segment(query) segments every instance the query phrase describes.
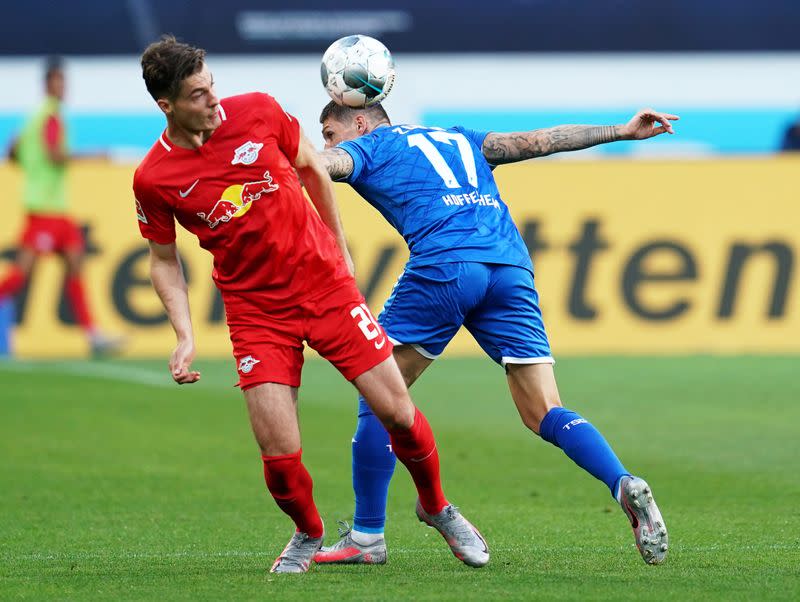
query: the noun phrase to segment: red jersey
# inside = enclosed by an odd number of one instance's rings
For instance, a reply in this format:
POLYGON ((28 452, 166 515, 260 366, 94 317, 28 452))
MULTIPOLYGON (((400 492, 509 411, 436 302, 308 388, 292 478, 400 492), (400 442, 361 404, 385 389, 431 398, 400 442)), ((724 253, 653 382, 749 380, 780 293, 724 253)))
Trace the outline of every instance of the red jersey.
POLYGON ((270 304, 283 304, 324 294, 351 278, 333 234, 306 200, 293 167, 298 150, 300 130, 297 120, 285 112, 273 97, 263 93, 252 93, 223 99, 219 108, 222 123, 199 149, 186 149, 173 144, 164 132, 135 171, 133 187, 140 230, 143 237, 160 244, 175 242, 175 220, 198 237, 200 245, 212 253, 214 260, 213 279, 223 293, 257 292, 262 300, 270 304))

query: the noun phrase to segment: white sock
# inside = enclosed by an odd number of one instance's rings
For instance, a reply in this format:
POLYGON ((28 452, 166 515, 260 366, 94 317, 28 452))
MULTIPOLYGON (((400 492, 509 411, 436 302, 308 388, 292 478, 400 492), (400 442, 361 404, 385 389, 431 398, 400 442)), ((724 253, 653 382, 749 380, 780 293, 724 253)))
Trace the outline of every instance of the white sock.
POLYGON ((354 542, 364 546, 368 546, 373 544, 380 540, 384 538, 384 533, 366 533, 352 529, 350 535, 354 542))

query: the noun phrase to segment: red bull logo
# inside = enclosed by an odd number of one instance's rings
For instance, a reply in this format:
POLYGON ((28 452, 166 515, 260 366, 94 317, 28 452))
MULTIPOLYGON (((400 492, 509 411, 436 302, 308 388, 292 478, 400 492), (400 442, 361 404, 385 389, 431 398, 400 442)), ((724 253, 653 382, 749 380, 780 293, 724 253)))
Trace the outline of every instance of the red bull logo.
POLYGON ((279 185, 273 181, 271 176, 267 170, 264 175, 264 180, 233 185, 226 188, 209 213, 200 212, 196 214, 207 223, 212 230, 222 223, 226 223, 245 214, 250 210, 252 203, 261 200, 264 195, 278 190, 279 185))
POLYGON ((259 200, 264 195, 276 191, 279 187, 273 180, 268 171, 264 175, 265 179, 261 181, 245 183, 241 193, 241 198, 248 202, 253 202, 259 200))

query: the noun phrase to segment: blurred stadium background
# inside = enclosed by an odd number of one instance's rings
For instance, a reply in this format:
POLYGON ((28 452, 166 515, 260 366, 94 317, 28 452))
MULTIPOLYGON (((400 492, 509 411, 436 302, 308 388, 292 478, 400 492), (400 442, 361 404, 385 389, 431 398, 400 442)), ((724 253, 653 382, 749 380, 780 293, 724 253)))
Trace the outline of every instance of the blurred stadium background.
MULTIPOLYGON (((16 595, 150 597, 163 585, 168 599, 186 595, 169 588, 172 568, 227 578, 249 561, 263 564, 284 538, 285 525, 258 505, 252 519, 272 521, 265 557, 227 556, 223 544, 172 532, 175 549, 125 546, 95 514, 81 515, 100 535, 48 540, 49 557, 32 536, 49 514, 51 494, 69 509, 94 504, 98 512, 120 501, 89 495, 93 482, 69 489, 96 444, 114 448, 114 437, 140 419, 143 426, 118 440, 171 450, 173 440, 194 447, 179 411, 169 409, 163 424, 146 416, 173 401, 221 423, 214 397, 236 398, 233 367, 221 303, 210 280, 210 257, 185 235, 178 241, 187 265, 198 347, 211 389, 175 392, 162 368, 175 340, 147 277, 147 247, 137 231, 131 182, 134 167, 165 126, 142 83, 137 56, 163 31, 205 48, 221 96, 259 89, 275 96, 321 147, 317 116, 328 99, 319 81, 319 59, 331 40, 357 32, 380 38, 395 55, 399 80, 384 105, 394 122, 518 131, 566 123, 620 123, 644 105, 681 115, 675 136, 639 143, 618 143, 496 170, 501 192, 533 253, 544 312, 566 392, 593 399, 592 413, 626 453, 650 468, 674 505, 663 510, 676 524, 681 510, 700 525, 698 498, 686 492, 684 468, 705 482, 703 501, 775 489, 777 498, 739 501, 721 512, 732 519, 709 527, 703 543, 691 548, 692 529, 678 530, 672 572, 662 573, 665 597, 729 597, 722 583, 735 583, 743 597, 794 598, 798 593, 798 386, 794 377, 800 356, 800 203, 800 157, 778 152, 785 130, 800 117, 800 4, 795 0, 614 0, 521 0, 502 2, 322 1, 192 0, 74 0, 68 3, 32 0, 6 6, 0 30, 0 148, 4 148, 42 98, 42 68, 47 55, 65 56, 67 82, 66 117, 72 152, 108 152, 109 162, 75 162, 69 167, 70 206, 87 231, 89 292, 100 325, 129 339, 122 361, 91 362, 61 294, 62 268, 54 258, 41 263, 25 291, 3 314, 0 372, 0 429, 8 463, 2 476, 17 484, 6 499, 6 543, 0 546, 16 595), (67 580, 72 557, 100 579, 126 574, 129 589, 93 589, 92 581, 67 580), (648 447, 615 424, 624 416, 641 416, 643 404, 666 432, 637 423, 648 447), (20 475, 48 475, 36 450, 48 450, 60 476, 41 492, 41 482, 20 475), (163 551, 148 590, 134 576, 163 551), (723 538, 752 548, 745 563, 734 548, 713 547, 723 538), (100 401, 109 390, 129 409, 114 412, 100 401), (691 463, 711 452, 718 472, 691 463), (210 556, 180 555, 194 545, 211 547, 210 556), (87 419, 70 422, 70 407, 87 419), (29 588, 46 574, 46 589, 29 588), (731 471, 745 466, 749 478, 731 471)), ((600 558, 631 543, 619 536, 585 566, 564 558, 554 578, 552 566, 534 563, 531 583, 519 576, 471 577, 436 594, 516 598, 528 591, 505 588, 504 581, 539 587, 552 598, 616 596, 647 592, 639 574, 600 558)), ((437 425, 454 448, 470 449, 478 426, 524 441, 500 377, 468 336, 459 336, 426 378, 432 422, 444 420, 458 380, 481 377, 496 387, 460 403, 478 414, 486 394, 506 400, 489 423, 467 415, 463 424, 437 425)), ((408 256, 401 239, 346 186, 336 186, 361 286, 376 314, 408 256)), ((349 511, 347 443, 352 422, 348 390, 316 385, 305 402, 308 433, 325 433, 316 415, 337 424, 334 441, 314 450, 319 487, 335 488, 329 523, 349 511), (332 390, 347 398, 334 418, 324 397, 332 390)), ((11 163, 0 163, 4 218, 0 224, 0 255, 9 260, 22 224, 21 174, 11 163)), ((213 457, 231 442, 192 419, 190 428, 218 443, 194 448, 213 457)), ((231 417, 238 456, 251 449, 242 412, 231 417)), ((551 476, 554 490, 576 475, 567 466, 551 476)), ((311 362, 312 378, 337 382, 332 372, 311 362)), ((244 491, 262 496, 254 463, 244 491)), ((153 483, 139 498, 144 506, 160 503, 153 483)), ((147 466, 186 462, 172 450, 147 466)), ((145 481, 153 476, 131 460, 122 464, 145 481)), ((357 573, 328 573, 339 589, 357 573)), ((245 597, 256 595, 241 578, 232 592, 245 597)), ((99 484, 115 467, 97 464, 99 484)), ((77 528, 65 514, 59 523, 66 533, 77 528)), ((273 584, 275 594, 298 593, 273 584)), ((310 591, 331 594, 317 581, 310 591)), ((220 460, 215 477, 230 469, 220 460)), ((512 562, 531 561, 523 551, 512 562)))
MULTIPOLYGON (((800 115, 800 58, 797 39, 800 5, 793 2, 673 1, 666 14, 654 14, 651 2, 521 1, 456 10, 460 3, 339 2, 334 10, 324 3, 272 3, 232 0, 222 12, 211 2, 117 1, 98 6, 87 0, 64 4, 35 0, 14 8, 0 43, 0 78, 7 92, 0 97, 0 146, 4 147, 42 97, 42 57, 56 53, 67 56, 66 117, 74 152, 107 151, 114 161, 106 165, 75 164, 71 172, 71 205, 88 230, 92 302, 103 327, 130 335, 129 355, 162 354, 170 345, 170 330, 146 279, 146 252, 131 216, 130 170, 162 131, 164 121, 143 87, 136 53, 165 30, 210 50, 209 62, 222 95, 265 88, 298 117, 313 140, 321 145, 317 116, 328 99, 319 82, 319 57, 330 41, 355 30, 382 38, 396 56, 400 81, 385 105, 395 122, 453 125, 499 130, 531 129, 564 123, 617 123, 627 119, 637 108, 650 105, 682 116, 677 135, 642 143, 617 143, 498 171, 503 193, 536 255, 537 274, 557 353, 610 352, 797 351, 800 345, 795 265, 798 249, 795 161, 773 158, 787 126, 800 115)), ((70 313, 58 304, 58 277, 46 262, 18 302, 14 348, 20 357, 84 355, 81 335, 63 325, 70 313)), ((377 310, 406 259, 402 242, 342 186, 342 206, 364 291, 377 310)), ((209 269, 206 256, 192 243, 183 245, 194 286, 194 306, 204 352, 225 356, 229 351, 219 303, 206 277, 209 269)), ((0 243, 7 258, 21 223, 19 170, 1 165, 0 181, 6 202, 0 243)), ((457 341, 451 352, 472 354, 477 348, 466 339, 457 341)))

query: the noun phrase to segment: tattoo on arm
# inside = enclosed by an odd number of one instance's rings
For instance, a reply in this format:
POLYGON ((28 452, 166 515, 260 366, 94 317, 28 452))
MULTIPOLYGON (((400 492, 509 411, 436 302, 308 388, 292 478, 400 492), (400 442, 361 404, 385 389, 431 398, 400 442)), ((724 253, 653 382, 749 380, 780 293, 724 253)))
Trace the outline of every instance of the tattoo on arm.
POLYGON ((489 133, 483 143, 482 153, 490 163, 497 164, 509 163, 560 152, 579 150, 621 139, 619 126, 562 125, 550 128, 534 130, 527 132, 503 133, 489 133))
POLYGON ((354 164, 351 155, 342 149, 338 148, 330 148, 319 153, 321 159, 324 166, 328 172, 332 180, 337 181, 345 178, 351 174, 354 168, 354 164))

